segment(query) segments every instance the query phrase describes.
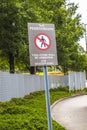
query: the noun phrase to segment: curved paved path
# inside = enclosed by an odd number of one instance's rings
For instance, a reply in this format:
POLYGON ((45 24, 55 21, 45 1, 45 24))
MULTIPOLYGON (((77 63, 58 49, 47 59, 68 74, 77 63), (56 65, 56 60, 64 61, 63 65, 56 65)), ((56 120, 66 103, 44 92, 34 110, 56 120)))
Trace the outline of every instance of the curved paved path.
POLYGON ((82 95, 80 96, 79 96, 71 98, 66 99, 59 102, 55 103, 56 104, 52 106, 51 110, 52 118, 56 121, 58 122, 68 130, 87 130, 87 95, 82 95))

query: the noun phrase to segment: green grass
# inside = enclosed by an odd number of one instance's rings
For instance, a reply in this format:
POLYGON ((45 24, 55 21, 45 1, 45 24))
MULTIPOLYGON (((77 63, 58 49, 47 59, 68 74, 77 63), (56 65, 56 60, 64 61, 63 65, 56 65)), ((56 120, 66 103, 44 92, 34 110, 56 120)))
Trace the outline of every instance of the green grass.
MULTIPOLYGON (((46 107, 45 96, 45 92, 43 91, 39 91, 41 92, 30 93, 32 94, 27 95, 23 98, 13 98, 11 101, 2 103, 1 101, 0 105, 0 130, 47 130, 47 122, 46 107)), ((52 90, 51 88, 50 92, 50 96, 51 104, 55 102, 57 100, 61 98, 63 98, 72 95, 73 93, 77 93, 77 92, 73 92, 69 93, 68 91, 68 87, 64 88, 60 87, 52 90)), ((53 129, 54 130, 65 130, 64 128, 54 121, 52 121, 53 129)), ((79 91, 78 93, 83 93, 87 92, 87 90, 83 90, 85 91, 79 91)))

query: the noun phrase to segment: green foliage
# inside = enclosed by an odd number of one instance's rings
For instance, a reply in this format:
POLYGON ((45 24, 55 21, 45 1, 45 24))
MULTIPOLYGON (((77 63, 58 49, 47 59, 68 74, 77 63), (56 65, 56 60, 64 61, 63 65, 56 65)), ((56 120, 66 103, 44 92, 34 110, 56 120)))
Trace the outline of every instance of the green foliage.
MULTIPOLYGON (((31 93, 30 95, 26 95, 24 98, 14 98, 10 101, 8 102, 0 103, 0 129, 3 130, 47 130, 47 123, 46 106, 45 97, 45 93, 44 91, 40 91, 40 92, 31 93)), ((61 86, 60 88, 53 90, 51 90, 51 102, 53 102, 58 99, 67 95, 69 95, 68 94, 65 89, 66 88, 62 88, 60 91, 61 86)), ((54 121, 53 122, 53 129, 56 130, 63 130, 65 129, 54 121)))
POLYGON ((63 92, 61 91, 69 92, 69 87, 68 86, 66 87, 59 86, 58 88, 52 89, 50 90, 55 91, 60 91, 63 92))
POLYGON ((78 8, 78 6, 73 3, 67 4, 68 3, 64 0, 52 0, 54 1, 48 0, 37 0, 39 1, 33 0, 27 0, 23 1, 19 0, 6 0, 1 0, 0 5, 0 51, 2 51, 3 56, 7 59, 2 63, 5 64, 5 62, 8 62, 7 66, 9 66, 10 72, 15 72, 15 68, 18 72, 18 70, 23 71, 29 70, 29 66, 28 39, 27 23, 29 22, 34 23, 53 23, 55 24, 56 34, 57 48, 57 52, 59 64, 62 68, 63 72, 67 72, 69 70, 83 70, 83 64, 80 64, 80 68, 77 68, 78 64, 77 65, 77 60, 81 61, 80 60, 81 58, 82 62, 86 61, 81 57, 82 54, 78 51, 79 45, 78 46, 78 41, 83 34, 84 30, 80 22, 81 17, 78 13, 77 15, 76 12, 78 8))
MULTIPOLYGON (((46 107, 45 96, 45 92, 43 91, 38 91, 40 92, 29 93, 31 94, 27 95, 23 98, 14 98, 8 102, 0 102, 0 130, 47 130, 47 118, 46 107)), ((50 94, 51 104, 58 100, 62 98, 67 97, 73 94, 74 94, 74 92, 68 92, 69 90, 68 85, 67 87, 63 87, 61 86, 55 89, 51 89, 50 94)), ((65 128, 64 128, 57 123, 53 120, 52 119, 53 130, 65 130, 65 128)), ((82 90, 84 91, 79 91, 75 92, 75 94, 82 94, 87 93, 87 89, 82 90)))

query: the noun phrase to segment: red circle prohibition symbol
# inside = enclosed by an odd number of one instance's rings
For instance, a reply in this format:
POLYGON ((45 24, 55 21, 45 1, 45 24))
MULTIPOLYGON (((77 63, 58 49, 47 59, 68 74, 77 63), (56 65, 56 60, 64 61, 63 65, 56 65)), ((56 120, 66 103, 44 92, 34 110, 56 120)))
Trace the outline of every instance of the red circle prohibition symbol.
POLYGON ((49 36, 48 35, 43 33, 40 33, 36 35, 34 39, 34 43, 36 47, 40 50, 48 50, 49 49, 51 45, 51 41, 49 36))

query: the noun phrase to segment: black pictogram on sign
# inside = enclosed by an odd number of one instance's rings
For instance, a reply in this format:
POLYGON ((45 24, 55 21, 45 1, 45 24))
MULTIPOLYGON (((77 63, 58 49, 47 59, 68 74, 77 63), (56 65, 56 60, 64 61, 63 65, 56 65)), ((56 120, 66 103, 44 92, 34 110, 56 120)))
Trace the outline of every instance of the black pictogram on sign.
POLYGON ((51 42, 50 38, 47 34, 41 33, 39 34, 37 34, 34 40, 34 42, 37 48, 41 50, 45 50, 49 49, 50 45, 51 47, 51 42))

